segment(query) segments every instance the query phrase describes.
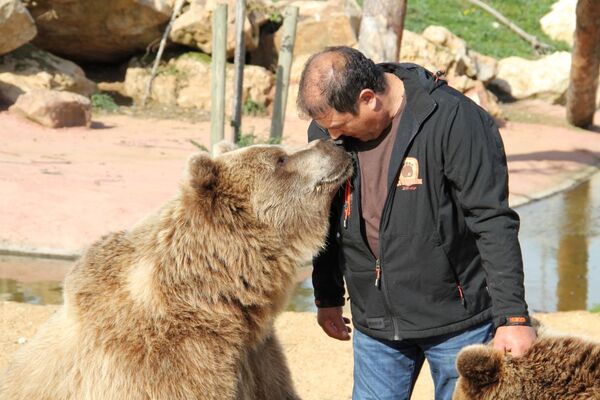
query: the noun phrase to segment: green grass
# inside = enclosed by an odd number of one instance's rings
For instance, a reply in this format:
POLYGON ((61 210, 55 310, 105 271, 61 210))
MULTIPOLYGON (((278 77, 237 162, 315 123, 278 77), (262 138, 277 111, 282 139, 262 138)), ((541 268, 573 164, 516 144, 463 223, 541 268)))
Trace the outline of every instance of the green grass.
POLYGON ((247 98, 242 107, 243 114, 253 116, 263 116, 267 115, 267 109, 265 105, 261 103, 258 103, 249 98, 247 98))
POLYGON ((114 112, 118 110, 119 106, 115 102, 113 98, 109 94, 103 93, 95 93, 91 95, 91 100, 93 109, 97 111, 114 112))
POLYGON ((256 144, 281 144, 281 138, 268 138, 266 141, 262 140, 252 133, 242 134, 239 140, 236 144, 239 148, 250 146, 256 144))
POLYGON ((600 313, 600 304, 599 304, 595 306, 590 309, 589 311, 593 313, 600 313))
MULTIPOLYGON (((466 41, 468 47, 480 53, 499 58, 518 56, 532 59, 537 57, 529 43, 524 40, 485 11, 465 0, 416 0, 407 2, 407 13, 405 21, 405 29, 420 33, 429 25, 442 25, 466 41), (495 29, 494 22, 498 22, 499 26, 495 29)), ((540 40, 552 46, 555 51, 562 50, 569 51, 568 45, 561 42, 555 42, 549 39, 542 31, 538 20, 549 11, 554 0, 487 0, 486 2, 510 19, 528 33, 535 36, 540 40)))

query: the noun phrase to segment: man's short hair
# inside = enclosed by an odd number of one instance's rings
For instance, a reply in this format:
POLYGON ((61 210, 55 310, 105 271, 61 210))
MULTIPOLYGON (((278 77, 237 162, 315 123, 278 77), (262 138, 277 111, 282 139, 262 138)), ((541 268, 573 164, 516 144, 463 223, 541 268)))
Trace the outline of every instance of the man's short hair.
POLYGON ((311 56, 307 61, 301 76, 297 101, 297 106, 300 113, 315 118, 327 112, 332 108, 341 113, 348 112, 354 115, 358 112, 358 96, 363 89, 370 89, 377 93, 383 92, 386 87, 383 69, 365 56, 359 51, 349 47, 341 46, 327 48, 311 56))

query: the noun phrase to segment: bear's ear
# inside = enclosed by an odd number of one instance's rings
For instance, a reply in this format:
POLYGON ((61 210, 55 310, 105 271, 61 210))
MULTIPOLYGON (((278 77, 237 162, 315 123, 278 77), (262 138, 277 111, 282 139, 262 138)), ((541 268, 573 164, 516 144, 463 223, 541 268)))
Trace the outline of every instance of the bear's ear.
POLYGON ((217 163, 211 157, 207 152, 199 152, 194 154, 188 159, 187 166, 184 178, 184 181, 197 191, 201 193, 211 191, 216 187, 219 172, 217 163))
POLYGON ((486 386, 498 381, 500 376, 503 356, 501 352, 489 346, 481 345, 472 345, 465 348, 460 352, 457 358, 457 369, 460 375, 471 385, 477 388, 486 386))
POLYGON ((221 141, 214 145, 212 153, 213 153, 213 157, 216 157, 223 154, 234 150, 238 148, 237 147, 234 143, 224 140, 221 141))

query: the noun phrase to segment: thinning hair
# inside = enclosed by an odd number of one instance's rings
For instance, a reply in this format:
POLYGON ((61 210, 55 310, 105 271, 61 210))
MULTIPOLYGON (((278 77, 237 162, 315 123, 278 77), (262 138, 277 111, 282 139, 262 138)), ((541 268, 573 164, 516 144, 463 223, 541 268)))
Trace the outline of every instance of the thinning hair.
POLYGON ((320 52, 313 55, 307 60, 301 76, 297 101, 297 105, 299 113, 315 119, 333 109, 343 113, 348 112, 354 115, 358 112, 358 96, 363 89, 370 89, 377 93, 385 91, 386 87, 383 69, 365 56, 360 51, 344 46, 326 47, 320 52))

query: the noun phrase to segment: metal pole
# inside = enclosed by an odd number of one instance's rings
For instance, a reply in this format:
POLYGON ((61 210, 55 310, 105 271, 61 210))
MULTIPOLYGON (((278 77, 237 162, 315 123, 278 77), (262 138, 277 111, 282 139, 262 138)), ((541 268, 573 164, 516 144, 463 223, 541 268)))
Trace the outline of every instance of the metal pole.
POLYGON ((212 48, 211 71, 211 151, 213 146, 224 138, 225 100, 225 73, 226 53, 227 11, 227 4, 218 4, 214 12, 212 22, 212 48))
POLYGON ((237 0, 236 5, 236 43, 234 59, 235 71, 233 106, 231 123, 233 130, 234 143, 238 143, 241 136, 242 95, 245 58, 244 26, 246 15, 246 4, 245 0, 237 0))
POLYGON ((283 37, 279 54, 277 71, 276 76, 276 90, 274 102, 270 138, 278 141, 281 140, 283 130, 289 83, 290 73, 294 48, 298 15, 298 7, 292 6, 287 6, 284 14, 283 37))

